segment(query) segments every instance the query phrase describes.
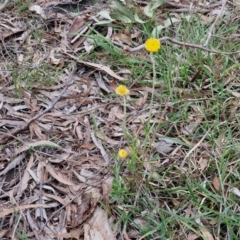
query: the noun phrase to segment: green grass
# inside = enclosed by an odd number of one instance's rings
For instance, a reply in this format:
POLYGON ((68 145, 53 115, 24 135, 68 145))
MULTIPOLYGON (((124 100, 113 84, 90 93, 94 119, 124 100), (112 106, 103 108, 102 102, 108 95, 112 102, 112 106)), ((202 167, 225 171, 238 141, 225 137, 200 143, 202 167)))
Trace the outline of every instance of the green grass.
MULTIPOLYGON (((126 127, 123 131, 124 135, 122 139, 127 144, 111 147, 114 151, 114 160, 111 170, 114 177, 109 201, 112 213, 116 218, 115 227, 129 234, 134 231, 138 232, 137 239, 160 239, 165 240, 186 239, 191 234, 195 234, 201 239, 209 240, 207 233, 211 234, 215 239, 240 240, 240 232, 239 197, 233 192, 233 188, 239 188, 240 169, 239 120, 239 97, 235 97, 239 90, 239 60, 236 55, 214 54, 193 48, 176 45, 169 42, 163 42, 160 51, 153 56, 156 66, 156 81, 155 90, 151 92, 153 77, 153 66, 149 54, 145 51, 130 53, 119 48, 105 38, 102 32, 106 33, 106 27, 99 27, 84 36, 93 39, 96 47, 90 54, 82 53, 78 56, 81 60, 108 65, 116 72, 126 69, 132 73, 124 75, 127 80, 117 83, 127 85, 131 92, 131 97, 127 98, 126 127), (153 147, 153 143, 159 142, 162 138, 174 141, 173 153, 160 153, 153 147), (147 117, 136 124, 131 122, 136 116, 156 110, 151 119, 147 117), (122 161, 117 155, 118 148, 126 148, 129 152, 129 157, 122 161), (149 91, 146 103, 134 110, 136 103, 145 93, 147 87, 149 91), (187 134, 186 127, 199 121, 187 134), (205 158, 206 164, 203 168, 202 163, 205 158)), ((14 70, 12 76, 15 87, 15 93, 18 97, 24 89, 36 93, 43 87, 47 88, 58 80, 58 76, 62 74, 62 69, 48 63, 46 57, 38 66, 34 68, 34 59, 25 57, 25 62, 21 65, 11 65, 14 70)), ((162 30, 160 37, 167 36, 174 38, 180 41, 201 45, 206 41, 211 24, 204 24, 197 14, 190 15, 180 14, 180 22, 162 30)), ((208 48, 220 51, 235 51, 240 49, 240 41, 233 43, 230 37, 237 32, 239 25, 236 20, 231 21, 231 17, 227 14, 219 22, 214 33, 209 42, 208 48)), ((144 23, 135 22, 125 23, 121 15, 124 11, 118 12, 115 8, 113 12, 118 20, 111 23, 114 31, 124 32, 128 25, 134 31, 140 32, 139 38, 133 40, 136 46, 150 37, 158 19, 148 18, 138 9, 136 10, 144 23)), ((30 1, 14 1, 13 6, 16 12, 24 17, 30 1)), ((35 29, 32 34, 39 48, 46 49, 42 41, 42 32, 35 29)), ((96 131, 103 131, 97 117, 92 113, 91 118, 92 128, 96 131)), ((19 226, 16 232, 20 239, 26 239, 19 226)), ((103 98, 111 98, 114 94, 102 95, 103 98)), ((167 13, 161 13, 163 17, 168 18, 167 13)), ((121 108, 124 100, 119 99, 121 108)), ((13 58, 15 54, 8 56, 13 58)), ((129 238, 134 239, 134 235, 129 238)))
MULTIPOLYGON (((158 106, 158 111, 154 119, 164 118, 158 123, 142 122, 142 129, 136 138, 131 134, 130 123, 126 124, 132 137, 124 136, 128 143, 125 147, 130 149, 131 155, 124 162, 115 155, 115 164, 112 170, 115 177, 110 202, 118 219, 117 225, 120 225, 122 230, 127 231, 134 229, 138 230, 143 239, 186 239, 189 233, 194 233, 202 239, 207 239, 206 231, 216 238, 223 239, 240 239, 239 229, 238 198, 232 191, 233 187, 238 187, 239 176, 238 117, 234 115, 238 108, 234 108, 235 112, 231 113, 231 109, 237 104, 228 90, 229 83, 227 79, 232 78, 230 87, 236 91, 238 62, 233 55, 213 54, 197 49, 177 45, 167 42, 162 44, 160 52, 155 54, 157 82, 153 100, 153 106, 158 106), (151 146, 152 142, 157 141, 156 133, 185 142, 188 147, 183 145, 175 156, 155 152, 151 146), (182 132, 183 127, 196 120, 202 118, 199 124, 193 132, 187 135, 182 132), (196 148, 189 157, 185 159, 185 164, 180 166, 186 154, 204 137, 203 144, 196 148), (207 167, 202 171, 200 167, 200 158, 207 158, 207 167), (218 190, 213 187, 213 180, 215 176, 219 179, 220 186, 218 190), (160 163, 169 158, 171 159, 164 166, 160 163), (163 115, 166 104, 170 104, 166 111, 163 115)), ((145 86, 152 87, 152 65, 150 59, 142 59, 140 53, 126 54, 115 47, 106 39, 99 37, 95 34, 90 37, 95 38, 98 52, 105 51, 109 53, 105 61, 113 70, 128 69, 133 73, 125 83, 130 89, 134 81, 134 86, 145 86)), ((163 30, 162 36, 170 36, 180 41, 202 45, 206 39, 210 26, 203 23, 197 15, 192 15, 188 21, 183 14, 180 23, 163 30)), ((214 34, 209 41, 208 47, 219 51, 236 51, 240 48, 240 43, 232 44, 231 38, 226 38, 237 31, 238 24, 229 20, 229 15, 222 18, 214 34), (226 26, 225 21, 230 21, 226 26)), ((143 24, 135 24, 136 29, 142 32, 141 36, 143 40, 148 38, 154 26, 152 20, 143 24)), ((96 51, 86 58, 98 61, 96 51)), ((122 29, 126 28, 126 24, 122 23, 122 29)), ((150 93, 147 103, 150 103, 151 95, 150 93)), ((131 113, 127 110, 127 118, 131 113)), ((118 24, 115 29, 120 29, 118 24)))
POLYGON ((21 93, 23 89, 28 90, 33 90, 31 91, 36 92, 40 89, 45 88, 55 83, 58 78, 58 76, 62 71, 62 69, 57 67, 53 67, 47 63, 43 63, 39 66, 38 67, 34 67, 31 63, 27 63, 23 68, 14 68, 13 73, 13 79, 15 87, 15 93, 18 97, 19 93, 21 93))

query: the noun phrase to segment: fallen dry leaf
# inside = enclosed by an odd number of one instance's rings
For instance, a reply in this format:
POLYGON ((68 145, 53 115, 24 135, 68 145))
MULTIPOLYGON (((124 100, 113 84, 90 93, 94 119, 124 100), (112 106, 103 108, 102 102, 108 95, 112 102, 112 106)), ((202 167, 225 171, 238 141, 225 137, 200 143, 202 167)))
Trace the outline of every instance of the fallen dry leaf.
POLYGON ((33 162, 34 158, 33 155, 31 155, 27 165, 27 167, 24 172, 23 176, 20 183, 20 188, 19 186, 20 191, 18 193, 20 197, 23 191, 24 192, 25 189, 27 189, 29 180, 30 180, 30 175, 28 170, 31 169, 32 165, 33 167, 33 162))
POLYGON ((59 171, 57 172, 50 166, 43 162, 41 163, 43 167, 44 166, 50 175, 57 180, 62 183, 68 185, 77 185, 69 179, 65 179, 67 178, 60 172, 59 171))
POLYGON ((81 16, 77 16, 74 20, 70 28, 68 33, 69 37, 75 36, 84 25, 86 21, 85 22, 85 18, 81 16))
POLYGON ((200 230, 205 238, 207 239, 205 240, 214 240, 214 239, 212 235, 207 229, 201 228, 200 229, 200 230))
POLYGON ((37 135, 39 139, 44 140, 48 139, 47 138, 46 135, 42 133, 42 130, 36 122, 32 122, 29 126, 30 134, 32 140, 35 133, 37 135))
POLYGON ((36 239, 37 240, 44 240, 46 239, 43 235, 38 233, 38 232, 40 229, 38 227, 36 222, 32 217, 28 209, 27 214, 27 219, 29 224, 35 235, 36 239))
POLYGON ((2 238, 5 236, 9 230, 7 229, 1 229, 0 232, 0 238, 4 239, 2 238))
POLYGON ((55 58, 54 53, 55 53, 55 49, 53 49, 50 51, 49 60, 49 61, 55 65, 58 65, 60 63, 61 59, 62 58, 55 58))
POLYGON ((113 233, 110 225, 108 221, 107 215, 105 211, 99 207, 97 207, 92 217, 85 223, 83 227, 84 229, 84 240, 116 240, 116 238, 113 233))
POLYGON ((166 138, 162 138, 161 140, 155 143, 153 143, 153 145, 157 152, 162 153, 167 153, 171 152, 174 148, 173 145, 175 142, 171 140, 166 138))
POLYGON ((11 170, 12 169, 13 169, 25 158, 26 154, 27 153, 23 153, 14 158, 2 172, 0 172, 0 176, 1 176, 5 174, 11 170))
POLYGON ((42 15, 40 16, 44 19, 46 19, 46 17, 44 13, 44 11, 41 6, 37 5, 33 5, 29 7, 29 10, 35 12, 40 15, 42 15))
POLYGON ((219 178, 218 178, 216 175, 213 179, 212 183, 216 191, 217 190, 218 191, 219 190, 221 185, 220 182, 219 178))
POLYGON ((108 67, 104 65, 100 64, 93 63, 80 60, 76 57, 70 54, 66 53, 65 53, 66 55, 75 60, 75 61, 91 67, 93 67, 101 71, 103 71, 113 77, 119 80, 123 80, 125 79, 119 76, 115 73, 108 67))
POLYGON ((234 187, 232 190, 232 192, 238 196, 239 198, 240 196, 240 190, 239 189, 234 187))
POLYGON ((70 229, 69 232, 65 233, 58 234, 57 237, 67 239, 79 239, 77 240, 83 239, 79 237, 82 235, 83 231, 83 229, 82 228, 78 228, 76 229, 70 229))
POLYGON ((108 165, 110 161, 107 153, 100 142, 98 142, 94 134, 94 132, 91 132, 91 137, 93 141, 96 146, 100 151, 104 160, 105 160, 105 164, 108 165))
POLYGON ((199 236, 193 233, 189 233, 187 236, 187 240, 195 240, 199 238, 199 236))
POLYGON ((118 34, 113 34, 111 38, 113 39, 111 40, 115 40, 128 44, 130 46, 132 45, 132 41, 131 37, 123 33, 116 33, 118 34))
POLYGON ((55 203, 53 204, 34 204, 19 206, 14 206, 8 209, 3 209, 5 208, 0 209, 1 210, 0 213, 0 218, 4 218, 3 217, 13 213, 15 213, 22 210, 27 209, 33 209, 42 207, 43 208, 53 208, 58 206, 59 205, 55 203))
POLYGON ((199 163, 201 171, 204 171, 208 164, 209 158, 205 157, 201 157, 198 163, 199 163))

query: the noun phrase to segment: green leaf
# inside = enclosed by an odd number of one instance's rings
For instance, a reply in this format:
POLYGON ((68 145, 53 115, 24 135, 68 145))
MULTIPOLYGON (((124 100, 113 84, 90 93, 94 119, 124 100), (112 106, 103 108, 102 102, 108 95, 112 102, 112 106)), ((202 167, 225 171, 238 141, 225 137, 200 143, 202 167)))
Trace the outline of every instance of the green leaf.
POLYGON ((102 21, 98 21, 93 25, 107 25, 111 23, 113 21, 108 20, 104 20, 102 21))
POLYGON ((25 3, 21 5, 16 11, 18 13, 22 12, 26 10, 28 10, 28 9, 30 5, 30 3, 25 3))
POLYGON ((151 9, 152 10, 153 10, 164 4, 166 1, 167 0, 157 0, 153 1, 153 3, 151 9))
POLYGON ((192 148, 192 146, 188 144, 187 144, 181 140, 177 138, 175 138, 164 136, 158 136, 158 138, 159 140, 164 139, 162 140, 167 139, 177 144, 179 144, 185 146, 189 148, 192 148))
POLYGON ((155 9, 164 4, 166 0, 154 0, 148 4, 144 9, 144 14, 149 17, 153 17, 154 11, 155 9))
POLYGON ((163 29, 168 27, 172 25, 171 24, 178 22, 180 22, 180 20, 176 18, 168 18, 168 19, 164 21, 164 25, 160 25, 154 28, 152 32, 152 36, 157 38, 162 30, 163 29))
POLYGON ((164 26, 160 25, 156 27, 155 27, 152 32, 152 37, 158 38, 160 33, 162 30, 162 29, 166 28, 164 26))
POLYGON ((111 14, 111 16, 113 19, 121 21, 125 23, 131 23, 132 21, 132 19, 131 19, 126 16, 118 14, 111 14))
POLYGON ((104 10, 102 11, 100 11, 99 14, 100 15, 106 19, 113 21, 113 20, 110 15, 108 11, 104 10))
POLYGON ((134 16, 135 21, 139 23, 145 23, 145 21, 141 20, 138 15, 139 14, 135 13, 134 16))
POLYGON ((110 6, 110 8, 111 8, 121 13, 129 19, 131 19, 133 22, 134 18, 133 13, 131 12, 127 9, 122 6, 122 5, 115 1, 114 0, 110 6))

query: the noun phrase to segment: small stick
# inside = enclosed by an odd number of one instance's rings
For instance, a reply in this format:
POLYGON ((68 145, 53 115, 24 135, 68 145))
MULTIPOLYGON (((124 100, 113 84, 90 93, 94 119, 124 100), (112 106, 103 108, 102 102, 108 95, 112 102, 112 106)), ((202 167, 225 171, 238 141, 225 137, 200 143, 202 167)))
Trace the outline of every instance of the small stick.
MULTIPOLYGON (((208 52, 220 54, 231 54, 240 53, 240 51, 232 52, 222 52, 214 50, 212 50, 203 46, 189 43, 181 42, 175 39, 168 37, 163 37, 159 39, 161 43, 162 42, 169 41, 175 44, 188 47, 200 49, 208 52)), ((142 44, 134 48, 129 47, 121 43, 113 41, 114 44, 121 47, 125 50, 131 52, 136 52, 142 50, 144 48, 145 44, 142 44)))
POLYGON ((48 106, 45 110, 39 113, 32 118, 21 127, 15 129, 9 133, 7 133, 0 138, 0 144, 4 144, 5 143, 11 138, 18 133, 22 131, 27 129, 31 123, 43 116, 46 113, 52 109, 61 98, 64 94, 70 85, 72 84, 74 75, 77 69, 75 64, 71 73, 68 80, 67 81, 64 88, 63 89, 56 99, 52 102, 52 104, 48 106))

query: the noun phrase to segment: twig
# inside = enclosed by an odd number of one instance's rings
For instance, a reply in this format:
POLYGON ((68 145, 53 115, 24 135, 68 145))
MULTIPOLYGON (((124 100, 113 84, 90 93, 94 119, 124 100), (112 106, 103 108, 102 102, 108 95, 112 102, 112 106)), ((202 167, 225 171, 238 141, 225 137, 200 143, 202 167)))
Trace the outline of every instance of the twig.
MULTIPOLYGON (((181 42, 175 39, 168 37, 164 37, 159 39, 161 43, 166 42, 164 41, 169 41, 175 44, 188 47, 200 49, 208 52, 220 54, 231 54, 240 53, 240 51, 232 52, 222 52, 210 49, 203 46, 189 43, 181 42)), ((129 47, 121 43, 113 41, 114 44, 121 47, 125 50, 131 52, 136 52, 142 50, 144 48, 144 44, 142 44, 134 48, 129 47)))
POLYGON ((39 113, 32 118, 21 127, 15 129, 9 133, 7 133, 0 138, 0 144, 4 144, 5 143, 11 138, 18 133, 27 129, 31 123, 43 116, 46 113, 52 109, 61 98, 64 94, 70 85, 72 84, 74 75, 77 69, 75 64, 71 73, 68 80, 66 82, 65 86, 61 92, 58 96, 52 103, 50 106, 49 106, 43 111, 39 113))
POLYGON ((222 0, 222 6, 220 12, 211 26, 209 30, 207 39, 204 45, 205 46, 207 46, 210 39, 212 35, 212 33, 214 30, 215 26, 219 21, 220 17, 222 17, 223 13, 223 11, 225 7, 227 0, 222 0))

